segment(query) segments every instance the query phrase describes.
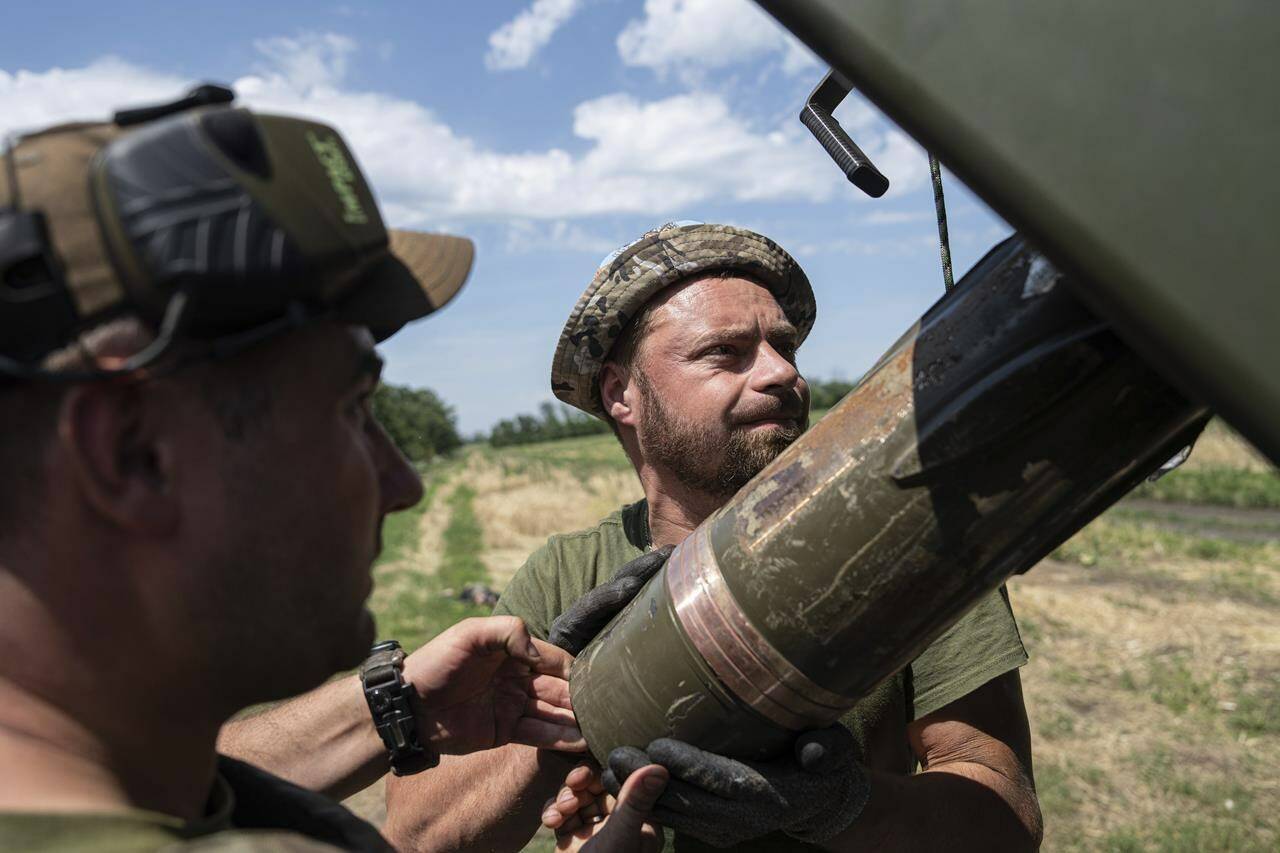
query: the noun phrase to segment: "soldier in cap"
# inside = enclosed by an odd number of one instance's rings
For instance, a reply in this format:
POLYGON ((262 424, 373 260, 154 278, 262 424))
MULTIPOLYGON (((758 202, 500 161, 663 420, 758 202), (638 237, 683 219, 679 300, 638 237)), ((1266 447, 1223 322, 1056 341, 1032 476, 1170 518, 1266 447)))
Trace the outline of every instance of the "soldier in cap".
MULTIPOLYGON (((406 849, 432 849, 479 841, 494 849, 518 849, 535 829, 539 805, 553 794, 541 818, 571 842, 587 837, 608 799, 603 795, 650 761, 667 766, 672 779, 653 816, 676 831, 677 850, 729 847, 742 850, 859 849, 887 845, 913 849, 945 842, 959 848, 1028 849, 1038 845, 1042 826, 1031 775, 1029 734, 1017 670, 1027 659, 1003 589, 986 599, 898 674, 884 683, 832 728, 799 736, 794 757, 762 765, 733 761, 666 738, 640 749, 616 749, 602 775, 571 766, 571 758, 519 745, 446 761, 434 776, 390 781, 388 837, 406 849), (450 798, 468 808, 425 810, 450 798)), ((670 550, 797 438, 807 426, 809 393, 796 364, 796 351, 812 328, 816 311, 810 283, 796 261, 773 241, 747 230, 721 225, 674 222, 651 232, 606 259, 568 317, 554 356, 550 383, 557 398, 609 422, 637 472, 646 498, 622 508, 589 530, 552 537, 515 575, 494 612, 523 617, 531 632, 577 653, 659 568, 670 550)))
MULTIPOLYGON (((231 108, 229 90, 205 86, 175 104, 118 114, 112 122, 60 126, 26 136, 7 147, 0 179, 0 657, 0 848, 7 850, 390 850, 378 832, 323 795, 215 751, 219 727, 241 708, 298 694, 361 662, 375 637, 367 599, 383 518, 421 498, 421 481, 368 411, 381 363, 373 344, 445 304, 464 283, 474 252, 465 238, 385 230, 368 187, 339 135, 325 125, 231 108)), ((395 644, 381 643, 361 670, 233 738, 244 754, 264 757, 311 788, 339 791, 384 774, 425 771, 441 752, 465 752, 513 742, 571 750, 580 738, 566 709, 568 654, 529 635, 516 616, 464 621, 408 657, 395 644)))

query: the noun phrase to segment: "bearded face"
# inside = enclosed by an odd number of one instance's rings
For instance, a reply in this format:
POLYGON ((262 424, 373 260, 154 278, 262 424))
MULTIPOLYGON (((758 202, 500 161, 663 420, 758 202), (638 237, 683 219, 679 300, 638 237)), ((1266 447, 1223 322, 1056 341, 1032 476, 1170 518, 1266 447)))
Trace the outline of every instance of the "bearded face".
POLYGON ((798 391, 791 390, 766 402, 757 402, 745 410, 730 412, 727 424, 724 417, 708 424, 682 414, 667 404, 642 373, 635 378, 643 396, 638 435, 643 456, 651 462, 664 467, 683 485, 709 495, 726 499, 737 492, 801 436, 808 425, 807 406, 798 391))

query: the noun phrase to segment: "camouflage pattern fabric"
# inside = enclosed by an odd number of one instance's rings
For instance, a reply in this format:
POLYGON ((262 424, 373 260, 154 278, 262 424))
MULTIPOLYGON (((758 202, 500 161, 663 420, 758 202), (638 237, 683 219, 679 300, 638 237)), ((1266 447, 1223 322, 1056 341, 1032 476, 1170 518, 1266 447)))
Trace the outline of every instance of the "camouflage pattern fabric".
POLYGON ((739 270, 767 286, 790 321, 797 327, 801 343, 811 330, 817 311, 810 282, 793 257, 770 239, 748 230, 716 224, 668 224, 649 232, 614 255, 601 266, 572 311, 561 334, 553 359, 550 386, 559 400, 606 420, 598 389, 599 372, 622 331, 652 297, 669 286, 698 273, 724 269, 739 270))

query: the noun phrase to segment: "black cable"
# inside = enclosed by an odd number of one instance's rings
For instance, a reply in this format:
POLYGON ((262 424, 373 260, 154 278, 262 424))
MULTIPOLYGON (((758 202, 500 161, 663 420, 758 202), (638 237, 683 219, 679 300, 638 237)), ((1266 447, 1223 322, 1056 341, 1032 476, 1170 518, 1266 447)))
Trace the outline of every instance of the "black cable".
POLYGON ((954 283, 947 222, 940 164, 936 157, 930 155, 929 160, 936 210, 940 249, 945 291, 950 292, 954 287, 954 283))

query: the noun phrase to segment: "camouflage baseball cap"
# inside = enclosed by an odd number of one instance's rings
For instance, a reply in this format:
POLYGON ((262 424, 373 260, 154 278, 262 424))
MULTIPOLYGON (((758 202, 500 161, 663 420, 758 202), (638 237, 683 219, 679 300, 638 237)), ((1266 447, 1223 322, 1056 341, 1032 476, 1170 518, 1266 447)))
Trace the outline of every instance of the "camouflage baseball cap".
POLYGON ((816 313, 815 299, 808 278, 793 257, 770 239, 748 230, 725 225, 694 223, 667 223, 607 257, 573 309, 561 333, 552 363, 551 388, 559 399, 590 414, 608 420, 599 395, 599 373, 612 348, 627 325, 656 293, 697 273, 723 269, 738 270, 760 281, 769 289, 803 341, 812 328, 816 313))
POLYGON ((0 374, 45 377, 39 365, 44 356, 74 340, 79 332, 115 315, 131 313, 175 339, 222 341, 293 317, 298 322, 321 315, 369 327, 379 340, 447 303, 463 285, 474 257, 471 241, 457 237, 385 229, 371 191, 341 137, 329 126, 301 119, 255 113, 228 105, 230 90, 204 86, 226 95, 194 107, 178 104, 122 113, 110 122, 63 125, 23 136, 4 151, 0 187, 0 374))

